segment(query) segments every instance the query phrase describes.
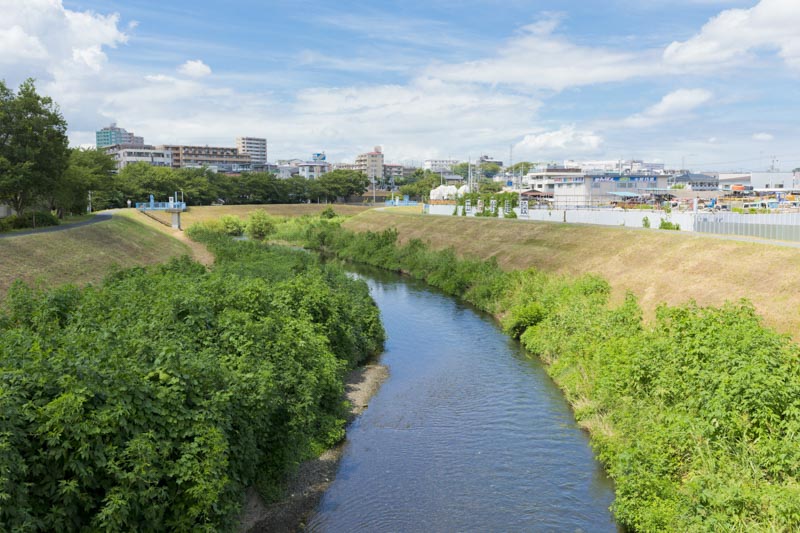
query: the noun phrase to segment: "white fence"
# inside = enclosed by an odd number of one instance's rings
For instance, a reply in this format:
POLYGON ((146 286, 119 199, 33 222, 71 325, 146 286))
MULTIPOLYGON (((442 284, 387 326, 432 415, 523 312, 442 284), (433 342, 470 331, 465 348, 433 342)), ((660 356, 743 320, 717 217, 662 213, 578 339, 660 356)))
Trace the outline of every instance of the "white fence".
MULTIPOLYGON (((513 208, 519 220, 620 226, 638 228, 649 227, 657 230, 662 220, 678 225, 681 231, 735 235, 779 240, 800 241, 800 213, 751 214, 729 213, 675 212, 650 210, 591 209, 539 209, 531 207, 524 216, 519 208, 513 208)), ((425 205, 425 213, 445 216, 462 215, 463 207, 457 208, 453 205, 425 205)), ((466 216, 474 216, 474 211, 466 216)))

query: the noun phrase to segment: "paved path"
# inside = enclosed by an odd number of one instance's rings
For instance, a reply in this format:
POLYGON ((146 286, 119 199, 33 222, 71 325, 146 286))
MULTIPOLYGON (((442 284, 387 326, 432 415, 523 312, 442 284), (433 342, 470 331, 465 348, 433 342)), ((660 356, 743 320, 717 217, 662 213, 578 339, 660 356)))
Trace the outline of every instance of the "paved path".
POLYGON ((42 233, 46 233, 66 230, 84 226, 110 220, 113 216, 111 214, 103 213, 95 215, 93 218, 87 220, 75 223, 28 230, 17 232, 0 233, 0 238, 7 238, 23 236, 42 233))

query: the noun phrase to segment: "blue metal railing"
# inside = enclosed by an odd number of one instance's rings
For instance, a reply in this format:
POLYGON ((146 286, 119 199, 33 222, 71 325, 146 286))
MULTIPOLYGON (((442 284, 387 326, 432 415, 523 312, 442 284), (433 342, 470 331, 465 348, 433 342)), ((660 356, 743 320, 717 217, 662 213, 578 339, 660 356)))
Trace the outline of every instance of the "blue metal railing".
POLYGON ((186 210, 186 202, 154 202, 137 202, 135 205, 137 210, 160 210, 175 209, 186 210))

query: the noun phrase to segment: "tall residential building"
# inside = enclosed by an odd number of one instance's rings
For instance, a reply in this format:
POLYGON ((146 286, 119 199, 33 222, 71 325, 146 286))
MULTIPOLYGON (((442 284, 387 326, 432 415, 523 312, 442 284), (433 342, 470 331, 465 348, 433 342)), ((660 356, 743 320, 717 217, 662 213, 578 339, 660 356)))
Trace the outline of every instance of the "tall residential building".
POLYGON ((173 168, 192 168, 207 167, 224 172, 239 172, 251 170, 251 158, 249 154, 240 154, 237 148, 231 147, 193 146, 179 145, 161 145, 156 148, 163 150, 171 151, 172 164, 173 168))
POLYGON ((116 144, 102 148, 106 153, 114 159, 118 170, 125 168, 129 164, 141 162, 154 166, 172 167, 172 152, 169 150, 157 149, 153 146, 149 145, 121 144, 116 144))
POLYGON ((365 153, 357 156, 355 162, 356 169, 365 174, 373 183, 378 180, 382 180, 384 176, 384 155, 380 146, 376 146, 372 152, 365 153))
POLYGON ((236 146, 240 154, 249 154, 250 156, 253 167, 264 167, 267 162, 267 139, 263 138, 247 137, 236 137, 236 146))
POLYGON ((96 131, 96 148, 101 148, 114 145, 124 145, 143 146, 144 142, 143 137, 135 136, 133 132, 129 132, 122 128, 117 127, 116 123, 112 123, 111 125, 100 130, 96 131))

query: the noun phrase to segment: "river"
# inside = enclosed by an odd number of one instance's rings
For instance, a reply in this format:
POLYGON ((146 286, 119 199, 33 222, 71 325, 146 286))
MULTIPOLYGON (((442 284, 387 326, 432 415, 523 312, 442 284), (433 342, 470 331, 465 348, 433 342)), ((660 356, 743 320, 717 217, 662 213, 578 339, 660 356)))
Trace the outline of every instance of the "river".
POLYGON ((608 508, 613 501, 613 485, 593 455, 587 436, 575 423, 568 404, 537 359, 527 356, 519 344, 502 333, 492 318, 421 283, 386 272, 359 269, 379 307, 388 338, 381 362, 389 367, 390 375, 367 409, 347 430, 348 444, 335 479, 307 525, 310 531, 556 531, 615 532, 618 528, 608 508))

